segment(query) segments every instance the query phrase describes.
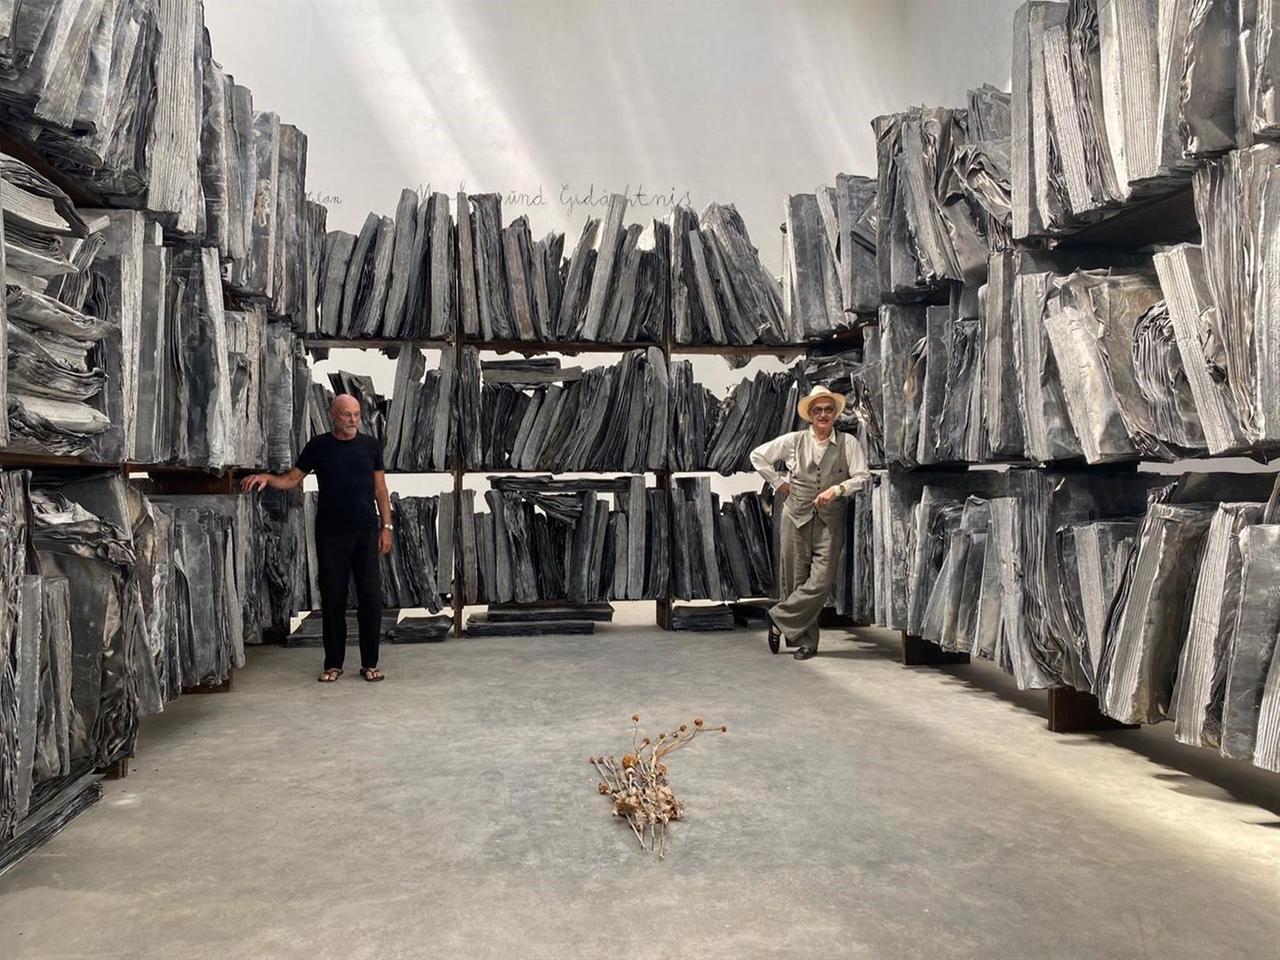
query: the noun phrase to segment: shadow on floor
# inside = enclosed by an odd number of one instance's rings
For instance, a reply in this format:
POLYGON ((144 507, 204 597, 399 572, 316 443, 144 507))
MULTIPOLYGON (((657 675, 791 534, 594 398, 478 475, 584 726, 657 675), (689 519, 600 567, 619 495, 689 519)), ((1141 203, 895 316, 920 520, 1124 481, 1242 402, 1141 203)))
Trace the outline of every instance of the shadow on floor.
MULTIPOLYGON (((884 654, 876 648, 855 648, 841 647, 829 650, 827 645, 820 648, 820 649, 818 656, 824 659, 841 660, 874 660, 883 659, 884 654)), ((782 653, 792 652, 794 648, 784 648, 782 653)))
MULTIPOLYGON (((1068 745, 1083 744, 1102 740, 1141 756, 1162 769, 1151 775, 1179 793, 1236 804, 1250 804, 1280 817, 1280 776, 1242 761, 1225 759, 1212 750, 1184 745, 1174 740, 1172 722, 1133 729, 1062 735, 1060 742, 1068 745)), ((1013 679, 989 662, 975 661, 967 665, 903 667, 910 670, 940 674, 963 688, 1022 708, 1048 719, 1048 699, 1044 691, 1019 690, 1013 679)), ((862 660, 873 655, 900 660, 901 650, 898 632, 875 628, 858 628, 845 637, 858 645, 822 651, 822 657, 862 660)), ((1257 824, 1264 827, 1280 829, 1280 819, 1257 824)))

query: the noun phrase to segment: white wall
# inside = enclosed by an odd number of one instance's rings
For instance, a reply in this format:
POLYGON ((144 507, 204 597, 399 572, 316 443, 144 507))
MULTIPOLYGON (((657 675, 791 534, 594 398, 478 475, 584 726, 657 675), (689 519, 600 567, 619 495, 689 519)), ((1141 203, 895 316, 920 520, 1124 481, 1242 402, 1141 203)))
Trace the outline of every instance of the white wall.
POLYGON ((488 2, 469 0, 207 0, 206 17, 218 62, 255 93, 255 105, 273 110, 308 133, 310 192, 341 198, 331 209, 331 225, 356 231, 370 209, 391 213, 402 186, 521 194, 503 207, 507 219, 528 212, 536 235, 555 229, 576 237, 586 213, 575 198, 643 187, 647 195, 686 198, 698 209, 711 200, 735 202, 767 264, 780 273, 782 196, 832 181, 837 172, 875 173, 871 117, 902 107, 904 5, 896 0, 854 0, 845 4, 807 0, 708 0, 488 2))
POLYGON ((986 82, 1006 90, 1010 89, 1013 14, 1023 0, 907 0, 903 3, 905 56, 901 90, 904 102, 942 106, 965 106, 965 92, 986 82))
MULTIPOLYGON (((736 204, 766 265, 780 275, 782 200, 787 193, 808 192, 842 172, 876 175, 872 117, 923 102, 961 106, 966 88, 986 80, 1007 83, 1013 2, 1007 0, 537 0, 498 2, 465 0, 206 0, 206 18, 218 62, 255 93, 255 107, 273 110, 309 135, 308 186, 312 196, 329 203, 329 227, 357 231, 369 210, 391 214, 402 186, 517 194, 504 201, 504 220, 527 213, 536 236, 565 230, 570 248, 589 212, 578 198, 628 189, 701 207, 713 200, 736 204)), ((321 368, 370 373, 390 384, 392 364, 375 353, 342 352, 321 368)), ((722 392, 745 375, 713 360, 699 360, 698 374, 722 392)), ((650 203, 651 215, 664 216, 666 204, 650 203)), ((633 205, 628 221, 645 216, 633 205)))

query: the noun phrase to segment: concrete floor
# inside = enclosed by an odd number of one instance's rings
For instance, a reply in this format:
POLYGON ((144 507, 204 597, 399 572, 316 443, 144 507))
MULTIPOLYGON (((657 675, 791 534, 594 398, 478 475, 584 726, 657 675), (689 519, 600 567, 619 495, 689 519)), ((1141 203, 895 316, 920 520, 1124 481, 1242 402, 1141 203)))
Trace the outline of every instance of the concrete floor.
POLYGON ((1280 958, 1280 778, 1173 744, 1164 728, 1104 735, 1053 736, 1044 729, 1043 696, 1018 694, 989 666, 904 669, 882 631, 825 641, 823 656, 806 663, 769 655, 757 634, 668 634, 624 624, 595 637, 478 640, 385 651, 389 682, 369 686, 350 673, 332 687, 315 684, 316 650, 254 650, 231 695, 186 698, 144 726, 139 758, 127 780, 106 784, 105 800, 0 881, 0 957, 522 957, 1039 957, 1280 958), (665 864, 638 851, 626 825, 610 818, 586 758, 594 752, 622 752, 633 711, 667 727, 700 714, 731 729, 672 757, 672 780, 688 807, 665 864))

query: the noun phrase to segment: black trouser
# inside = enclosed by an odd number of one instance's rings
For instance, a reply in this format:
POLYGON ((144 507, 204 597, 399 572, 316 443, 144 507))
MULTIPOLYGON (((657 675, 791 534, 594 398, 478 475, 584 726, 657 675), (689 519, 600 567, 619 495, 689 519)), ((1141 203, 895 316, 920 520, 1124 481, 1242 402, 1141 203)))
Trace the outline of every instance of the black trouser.
POLYGON ((378 663, 382 605, 378 548, 379 532, 373 530, 341 535, 318 536, 316 541, 325 655, 324 669, 341 669, 344 663, 347 634, 346 610, 349 584, 354 576, 358 610, 359 642, 362 667, 375 667, 378 663))

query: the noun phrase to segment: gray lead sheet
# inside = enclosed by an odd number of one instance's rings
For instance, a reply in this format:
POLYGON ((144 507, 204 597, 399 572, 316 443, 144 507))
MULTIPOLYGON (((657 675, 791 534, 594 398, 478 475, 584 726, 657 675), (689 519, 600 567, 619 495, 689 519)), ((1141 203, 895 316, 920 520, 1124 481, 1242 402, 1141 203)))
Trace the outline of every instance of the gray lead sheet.
POLYGON ((1223 503, 1218 506, 1206 536, 1193 594, 1187 638, 1180 655, 1171 711, 1175 721, 1175 736, 1180 742, 1217 749, 1221 743, 1223 700, 1242 587, 1243 561, 1240 541, 1244 530, 1261 521, 1262 504, 1223 503))
POLYGON ((1277 636, 1276 624, 1280 622, 1280 602, 1273 587, 1280 572, 1280 526, 1270 524, 1247 527, 1240 533, 1239 543, 1243 565, 1240 598, 1226 675, 1222 709, 1221 750, 1224 757, 1253 761, 1261 734, 1267 754, 1261 759, 1274 770, 1275 762, 1276 717, 1274 687, 1279 680, 1274 665, 1277 636), (1268 707, 1266 728, 1260 727, 1264 699, 1268 707))

